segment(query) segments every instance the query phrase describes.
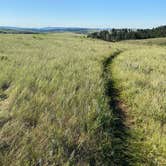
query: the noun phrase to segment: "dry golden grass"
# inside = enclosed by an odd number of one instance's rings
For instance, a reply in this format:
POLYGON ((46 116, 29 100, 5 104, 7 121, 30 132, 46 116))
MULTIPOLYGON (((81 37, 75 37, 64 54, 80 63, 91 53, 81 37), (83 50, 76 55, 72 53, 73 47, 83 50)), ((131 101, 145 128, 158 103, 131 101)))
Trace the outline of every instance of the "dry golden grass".
POLYGON ((166 163, 165 158, 166 151, 165 102, 166 89, 165 50, 165 39, 161 39, 138 41, 128 41, 117 43, 112 43, 96 40, 88 39, 81 35, 72 34, 66 33, 67 34, 19 35, 0 35, 0 112, 0 165, 14 166, 23 165, 111 165, 117 164, 122 165, 126 164, 131 165, 161 165, 166 163), (126 103, 127 107, 128 121, 131 121, 130 125, 129 136, 125 138, 126 152, 120 136, 125 137, 125 133, 116 124, 117 118, 113 112, 109 105, 112 96, 106 93, 110 79, 114 79, 116 88, 121 90, 120 98, 126 103), (109 58, 117 52, 117 50, 121 50, 122 52, 109 63, 109 58), (103 62, 108 62, 104 69, 103 62), (132 158, 125 158, 131 154, 132 158))

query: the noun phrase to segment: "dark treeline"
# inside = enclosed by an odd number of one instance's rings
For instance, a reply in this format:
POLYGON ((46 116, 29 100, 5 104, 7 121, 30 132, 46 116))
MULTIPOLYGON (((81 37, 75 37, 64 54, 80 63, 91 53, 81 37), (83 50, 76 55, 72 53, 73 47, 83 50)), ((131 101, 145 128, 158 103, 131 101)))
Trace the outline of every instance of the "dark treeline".
POLYGON ((161 26, 156 28, 150 29, 135 29, 137 30, 131 29, 120 29, 104 30, 99 32, 95 32, 88 35, 88 37, 100 39, 108 41, 119 41, 123 40, 138 39, 146 39, 151 38, 166 37, 166 26, 161 26))

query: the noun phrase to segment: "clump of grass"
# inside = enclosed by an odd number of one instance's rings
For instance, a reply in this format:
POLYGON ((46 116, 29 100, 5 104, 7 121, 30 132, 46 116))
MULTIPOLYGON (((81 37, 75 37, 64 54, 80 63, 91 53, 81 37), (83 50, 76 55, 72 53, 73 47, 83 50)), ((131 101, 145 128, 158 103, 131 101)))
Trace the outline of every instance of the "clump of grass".
POLYGON ((10 82, 4 81, 1 85, 1 87, 2 91, 6 91, 10 86, 10 82))
POLYGON ((3 61, 9 60, 8 59, 8 57, 6 56, 0 56, 0 60, 3 61))

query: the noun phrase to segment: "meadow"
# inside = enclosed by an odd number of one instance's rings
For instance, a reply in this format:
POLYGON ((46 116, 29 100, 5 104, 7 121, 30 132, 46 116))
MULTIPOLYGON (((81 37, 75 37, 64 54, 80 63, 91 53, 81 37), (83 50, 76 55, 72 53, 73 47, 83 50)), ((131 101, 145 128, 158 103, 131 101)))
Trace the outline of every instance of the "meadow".
POLYGON ((109 55, 110 49, 110 44, 105 42, 86 40, 83 36, 70 34, 54 34, 49 35, 0 35, 0 66, 1 70, 0 75, 1 98, 0 107, 0 118, 1 129, 0 133, 1 165, 34 165, 37 163, 42 163, 46 165, 52 164, 61 165, 77 163, 81 165, 95 162, 99 164, 105 160, 105 151, 111 147, 110 135, 104 130, 102 126, 105 120, 111 121, 111 113, 108 108, 104 94, 104 86, 102 78, 102 67, 101 62, 105 56, 109 55))
POLYGON ((162 165, 166 164, 166 100, 166 53, 166 39, 154 39, 138 41, 126 41, 114 43, 88 38, 84 35, 68 33, 57 33, 53 34, 1 34, 0 37, 0 144, 0 165, 10 166, 28 165, 76 165, 81 166, 106 165, 162 165), (122 117, 122 112, 125 117, 122 117))
POLYGON ((140 153, 142 154, 143 165, 166 165, 166 69, 166 39, 164 38, 158 39, 154 39, 139 41, 128 41, 126 46, 126 42, 121 42, 125 50, 125 51, 118 56, 115 60, 113 64, 110 69, 112 72, 116 85, 121 91, 121 98, 125 103, 128 107, 128 122, 131 127, 132 137, 131 144, 131 148, 137 148, 134 150, 141 149, 140 153))

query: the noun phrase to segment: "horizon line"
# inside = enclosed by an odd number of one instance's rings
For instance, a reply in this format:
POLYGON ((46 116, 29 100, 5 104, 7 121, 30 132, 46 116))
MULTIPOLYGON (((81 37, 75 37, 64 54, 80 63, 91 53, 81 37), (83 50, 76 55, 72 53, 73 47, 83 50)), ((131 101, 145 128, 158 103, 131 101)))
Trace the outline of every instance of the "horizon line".
POLYGON ((0 25, 0 28, 13 28, 28 29, 37 29, 52 28, 72 28, 87 29, 151 29, 163 26, 166 26, 166 24, 160 24, 162 25, 151 26, 150 28, 150 26, 147 28, 148 27, 144 28, 146 27, 142 28, 144 27, 140 28, 138 28, 134 27, 136 28, 132 27, 134 28, 129 27, 125 27, 119 26, 120 27, 115 26, 109 27, 92 27, 88 26, 90 27, 86 26, 64 26, 66 25, 62 26, 19 26, 15 25, 17 26, 13 25, 0 25))

